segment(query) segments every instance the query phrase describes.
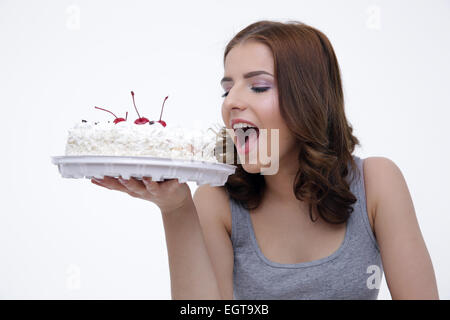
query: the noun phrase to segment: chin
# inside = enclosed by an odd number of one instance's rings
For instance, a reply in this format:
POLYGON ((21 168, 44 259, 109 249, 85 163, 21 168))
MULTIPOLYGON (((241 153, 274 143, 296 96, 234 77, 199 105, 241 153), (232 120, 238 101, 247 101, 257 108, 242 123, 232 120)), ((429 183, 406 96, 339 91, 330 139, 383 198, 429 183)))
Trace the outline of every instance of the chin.
POLYGON ((248 154, 244 155, 238 153, 239 161, 242 166, 242 167, 246 172, 254 174, 259 173, 261 172, 261 168, 262 166, 260 162, 256 152, 252 151, 248 154))
POLYGON ((241 163, 243 169, 247 172, 253 174, 260 173, 261 171, 261 166, 258 164, 253 164, 245 163, 243 164, 241 163))

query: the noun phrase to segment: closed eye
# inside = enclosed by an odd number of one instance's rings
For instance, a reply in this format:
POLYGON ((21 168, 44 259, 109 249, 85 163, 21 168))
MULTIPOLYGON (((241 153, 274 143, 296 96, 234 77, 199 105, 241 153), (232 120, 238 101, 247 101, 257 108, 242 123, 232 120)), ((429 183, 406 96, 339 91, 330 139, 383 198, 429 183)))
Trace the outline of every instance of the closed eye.
MULTIPOLYGON (((259 93, 267 91, 267 90, 271 88, 269 87, 252 87, 251 90, 252 90, 256 93, 259 93)), ((228 94, 228 92, 225 92, 222 96, 222 97, 226 97, 228 94)))

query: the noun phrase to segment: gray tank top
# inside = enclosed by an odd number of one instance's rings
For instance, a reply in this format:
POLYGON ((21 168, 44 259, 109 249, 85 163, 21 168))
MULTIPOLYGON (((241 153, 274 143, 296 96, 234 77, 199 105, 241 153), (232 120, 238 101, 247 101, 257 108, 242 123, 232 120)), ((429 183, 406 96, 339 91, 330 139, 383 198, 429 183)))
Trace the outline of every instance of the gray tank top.
POLYGON ((322 299, 377 299, 383 271, 379 248, 371 228, 367 212, 362 164, 363 160, 355 155, 353 157, 358 167, 359 175, 352 172, 346 177, 350 184, 350 189, 357 199, 353 206, 354 210, 347 221, 345 237, 339 249, 327 257, 312 261, 292 264, 285 264, 274 262, 265 257, 258 245, 249 213, 245 208, 236 201, 230 198, 230 205, 232 217, 232 227, 231 238, 234 254, 233 286, 234 292, 234 299, 322 299))

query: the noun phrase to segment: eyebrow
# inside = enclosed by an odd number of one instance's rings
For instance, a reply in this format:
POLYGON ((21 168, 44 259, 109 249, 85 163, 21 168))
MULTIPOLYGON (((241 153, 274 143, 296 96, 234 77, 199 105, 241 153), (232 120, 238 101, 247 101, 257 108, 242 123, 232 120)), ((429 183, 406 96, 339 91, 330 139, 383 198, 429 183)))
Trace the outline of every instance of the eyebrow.
MULTIPOLYGON (((273 77, 273 75, 268 72, 260 70, 261 71, 255 71, 249 72, 243 75, 244 78, 247 79, 261 74, 265 74, 269 75, 273 77)), ((223 83, 228 81, 232 81, 232 78, 230 77, 225 77, 221 79, 220 83, 223 84, 223 83)))

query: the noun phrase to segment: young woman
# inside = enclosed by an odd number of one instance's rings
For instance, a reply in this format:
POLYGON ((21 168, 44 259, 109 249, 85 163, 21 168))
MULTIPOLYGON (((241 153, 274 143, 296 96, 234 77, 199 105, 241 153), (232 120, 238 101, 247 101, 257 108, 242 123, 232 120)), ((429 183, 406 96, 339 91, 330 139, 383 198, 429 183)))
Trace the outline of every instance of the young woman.
MULTIPOLYGON (((224 187, 199 186, 192 197, 189 186, 174 179, 163 182, 124 180, 106 177, 99 185, 154 202, 161 209, 168 250, 172 297, 178 299, 376 299, 383 272, 393 299, 438 299, 438 292, 431 260, 422 237, 409 191, 400 169, 389 159, 382 157, 359 158, 351 153, 359 142, 346 119, 339 66, 333 49, 327 37, 316 29, 299 22, 284 23, 269 21, 258 21, 241 30, 227 45, 224 56, 225 77, 220 81, 225 92, 221 114, 228 133, 236 122, 247 122, 260 129, 279 129, 279 167, 275 174, 262 174, 263 164, 246 161, 248 156, 237 147, 240 162, 235 174, 230 176, 224 187)), ((232 134, 223 139, 235 139, 232 134)))

